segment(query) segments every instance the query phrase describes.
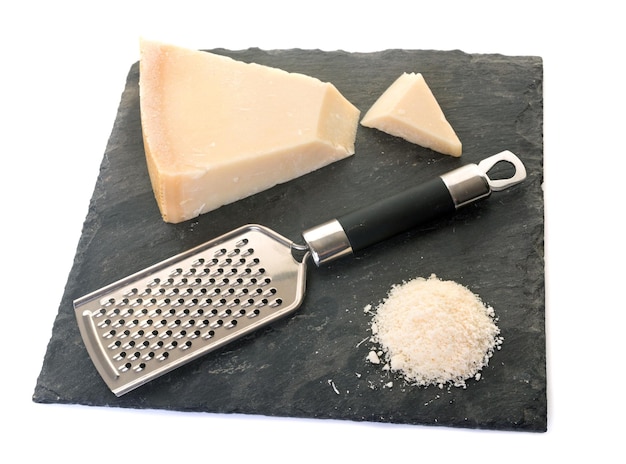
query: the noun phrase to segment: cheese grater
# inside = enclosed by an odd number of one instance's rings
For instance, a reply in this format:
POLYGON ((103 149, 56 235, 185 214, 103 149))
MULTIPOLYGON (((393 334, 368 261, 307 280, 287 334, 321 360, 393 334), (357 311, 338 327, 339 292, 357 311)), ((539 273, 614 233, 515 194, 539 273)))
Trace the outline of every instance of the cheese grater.
POLYGON ((253 224, 246 225, 75 300, 75 313, 82 338, 96 369, 114 394, 120 396, 184 364, 292 313, 301 305, 305 295, 307 262, 310 257, 317 267, 355 252, 428 221, 523 181, 527 177, 524 165, 512 152, 505 151, 474 164, 465 165, 421 185, 302 232, 305 245, 297 244, 265 226, 253 224), (513 175, 504 179, 491 179, 487 173, 500 161, 515 167, 513 175))

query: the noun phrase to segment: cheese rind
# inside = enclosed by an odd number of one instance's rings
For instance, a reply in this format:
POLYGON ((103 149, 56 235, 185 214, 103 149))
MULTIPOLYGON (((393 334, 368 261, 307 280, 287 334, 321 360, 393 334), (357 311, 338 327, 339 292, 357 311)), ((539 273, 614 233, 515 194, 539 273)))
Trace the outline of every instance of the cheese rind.
POLYGON ((447 120, 441 108, 422 75, 418 73, 403 73, 379 98, 364 116, 361 122, 363 126, 374 128, 443 154, 459 157, 462 153, 462 145, 455 132, 447 120))
POLYGON ((360 113, 333 85, 312 77, 252 63, 246 63, 213 53, 198 51, 142 39, 140 66, 140 99, 142 127, 148 170, 157 202, 165 222, 178 223, 303 175, 354 154, 354 146, 360 113))

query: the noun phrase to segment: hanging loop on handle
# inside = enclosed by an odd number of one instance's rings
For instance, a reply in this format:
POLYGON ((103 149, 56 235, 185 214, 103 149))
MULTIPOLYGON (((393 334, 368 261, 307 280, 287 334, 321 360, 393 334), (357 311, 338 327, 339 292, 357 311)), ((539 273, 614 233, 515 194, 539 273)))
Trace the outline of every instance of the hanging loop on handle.
POLYGON ((447 188, 454 203, 456 209, 479 200, 488 196, 494 191, 501 191, 510 187, 522 181, 526 178, 526 171, 523 164, 516 155, 509 151, 504 151, 489 157, 476 164, 469 164, 444 174, 441 177, 447 188), (499 163, 509 163, 516 169, 512 177, 497 179, 490 179, 488 172, 499 163))
POLYGON ((492 191, 501 191, 506 189, 523 181, 527 176, 525 167, 518 157, 511 152, 507 150, 487 158, 478 163, 479 169, 484 173, 488 180, 488 183, 492 191), (489 178, 488 173, 494 166, 501 162, 507 162, 513 165, 515 169, 515 173, 509 178, 493 180, 489 178))

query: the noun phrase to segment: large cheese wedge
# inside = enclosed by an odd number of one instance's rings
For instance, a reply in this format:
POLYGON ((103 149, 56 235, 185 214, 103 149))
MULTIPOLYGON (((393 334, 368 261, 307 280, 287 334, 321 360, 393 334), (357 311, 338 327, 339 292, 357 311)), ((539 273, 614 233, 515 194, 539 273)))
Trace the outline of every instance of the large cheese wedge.
POLYGON ((462 145, 455 132, 447 120, 440 106, 423 77, 421 73, 403 73, 379 98, 364 116, 361 122, 363 126, 377 129, 440 153, 458 157, 462 155, 462 145))
POLYGON ((354 145, 360 112, 333 85, 308 76, 252 63, 246 63, 216 54, 141 39, 140 76, 140 100, 142 128, 148 169, 155 196, 163 219, 167 222, 178 223, 290 180, 354 154, 354 145))

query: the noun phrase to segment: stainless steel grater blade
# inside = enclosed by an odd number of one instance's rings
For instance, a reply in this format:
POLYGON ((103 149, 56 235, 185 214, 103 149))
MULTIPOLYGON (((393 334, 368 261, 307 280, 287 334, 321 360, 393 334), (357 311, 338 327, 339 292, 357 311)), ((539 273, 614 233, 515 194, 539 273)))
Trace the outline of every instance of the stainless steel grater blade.
POLYGON ((299 260, 293 250, 291 241, 261 225, 247 225, 139 272, 76 300, 74 306, 80 331, 90 356, 98 371, 114 394, 120 396, 175 368, 222 346, 296 310, 300 306, 305 292, 306 254, 299 260))
POLYGON ((74 301, 75 312, 82 338, 97 370, 113 393, 120 396, 184 364, 295 311, 303 301, 306 283, 306 262, 310 256, 317 266, 358 251, 416 226, 519 183, 527 177, 524 165, 512 152, 505 151, 485 159, 478 164, 468 164, 410 189, 304 231, 302 236, 306 245, 298 245, 262 225, 247 225, 114 283, 74 301), (509 178, 491 179, 488 174, 500 161, 511 165, 515 171, 509 178))

